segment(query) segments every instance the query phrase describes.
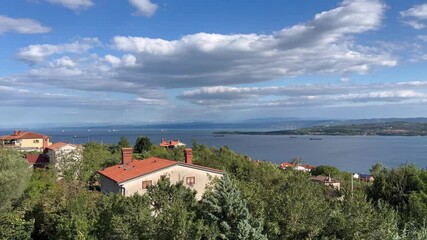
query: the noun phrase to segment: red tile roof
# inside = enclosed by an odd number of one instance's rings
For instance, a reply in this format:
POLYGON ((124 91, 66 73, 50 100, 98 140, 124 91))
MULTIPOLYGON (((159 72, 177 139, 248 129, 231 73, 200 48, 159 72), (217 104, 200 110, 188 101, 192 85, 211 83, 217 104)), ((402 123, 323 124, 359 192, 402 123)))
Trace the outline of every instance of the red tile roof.
POLYGON ((45 148, 47 148, 52 150, 56 150, 62 147, 63 146, 68 145, 68 143, 60 142, 56 142, 58 143, 53 143, 53 144, 45 148))
POLYGON ((190 164, 154 157, 142 160, 134 160, 126 164, 121 164, 112 166, 99 171, 97 172, 118 183, 124 182, 131 179, 142 176, 146 174, 154 172, 171 166, 177 165, 189 167, 212 172, 221 173, 224 171, 216 169, 190 164))
POLYGON ((162 139, 161 144, 160 142, 159 146, 164 147, 173 147, 179 144, 185 144, 181 142, 180 143, 179 139, 175 141, 173 140, 170 141, 162 139))
POLYGON ((15 131, 13 134, 9 135, 1 136, 0 139, 3 140, 7 140, 24 139, 29 139, 44 138, 48 138, 48 136, 41 134, 33 132, 23 131, 15 131))
POLYGON ((49 163, 49 159, 46 155, 42 154, 27 154, 26 157, 26 159, 30 165, 34 165, 41 164, 49 163))

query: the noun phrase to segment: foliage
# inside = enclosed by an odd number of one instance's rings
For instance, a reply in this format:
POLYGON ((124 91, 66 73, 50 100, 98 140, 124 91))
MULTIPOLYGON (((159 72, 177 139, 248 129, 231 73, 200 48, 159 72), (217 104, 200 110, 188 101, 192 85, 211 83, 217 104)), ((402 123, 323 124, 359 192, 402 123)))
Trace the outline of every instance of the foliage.
POLYGON ((118 144, 119 147, 122 148, 130 147, 129 141, 128 141, 127 137, 123 136, 120 138, 120 140, 118 144))
POLYGON ((333 166, 325 165, 321 165, 312 170, 312 174, 316 176, 320 175, 329 176, 336 178, 342 175, 341 171, 337 168, 333 166))
POLYGON ((138 137, 134 146, 134 152, 137 153, 142 153, 146 151, 150 150, 151 146, 153 145, 149 137, 143 136, 145 137, 138 137))
POLYGON ((404 228, 407 223, 418 225, 422 224, 427 221, 427 170, 419 170, 416 166, 409 164, 405 164, 393 169, 383 168, 376 176, 374 182, 368 191, 369 197, 376 202, 381 200, 385 201, 395 208, 400 214, 401 221, 400 226, 404 228))
POLYGON ((19 152, 11 149, 0 149, 0 212, 8 210, 12 207, 13 201, 19 198, 25 189, 28 183, 32 171, 29 165, 19 152))
POLYGON ((208 192, 202 200, 202 212, 204 219, 208 225, 212 227, 213 231, 209 233, 214 235, 211 237, 222 239, 267 239, 262 233, 262 221, 253 217, 246 205, 246 201, 242 197, 240 192, 229 176, 225 175, 215 186, 212 192, 208 192))

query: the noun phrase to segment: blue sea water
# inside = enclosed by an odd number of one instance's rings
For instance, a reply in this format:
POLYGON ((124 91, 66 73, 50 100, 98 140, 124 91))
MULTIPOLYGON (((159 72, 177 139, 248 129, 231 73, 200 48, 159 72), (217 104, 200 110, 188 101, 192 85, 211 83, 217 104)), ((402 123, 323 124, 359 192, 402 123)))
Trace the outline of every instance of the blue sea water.
MULTIPOLYGON (((284 135, 278 136, 256 135, 224 135, 224 137, 216 137, 212 134, 213 130, 182 130, 140 129, 136 128, 130 129, 98 129, 36 129, 30 130, 45 134, 50 136, 53 142, 60 141, 79 144, 91 141, 106 143, 117 143, 121 136, 126 136, 132 145, 138 136, 148 136, 155 143, 160 143, 161 139, 178 139, 190 147, 192 140, 196 139, 199 143, 217 147, 226 146, 232 150, 249 156, 253 159, 265 160, 277 163, 288 161, 297 156, 303 157, 305 163, 313 165, 332 165, 346 171, 367 173, 372 165, 381 161, 386 167, 395 167, 404 163, 412 163, 422 168, 427 167, 427 137, 368 136, 321 136, 322 140, 310 140, 310 136, 300 136, 293 138, 284 135)), ((0 131, 0 135, 10 134, 10 131, 0 131)))

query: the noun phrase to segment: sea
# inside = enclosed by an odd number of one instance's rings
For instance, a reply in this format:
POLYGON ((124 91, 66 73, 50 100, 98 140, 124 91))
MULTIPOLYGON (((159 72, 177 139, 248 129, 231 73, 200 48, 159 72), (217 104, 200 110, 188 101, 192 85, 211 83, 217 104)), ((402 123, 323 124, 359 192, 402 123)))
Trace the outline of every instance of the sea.
MULTIPOLYGON (((212 133, 218 129, 190 129, 186 130, 133 128, 125 129, 110 129, 106 128, 80 129, 76 128, 56 129, 29 129, 29 130, 45 134, 51 137, 52 142, 59 141, 78 144, 82 144, 92 141, 105 144, 118 143, 121 136, 126 136, 132 145, 137 137, 148 136, 154 144, 158 144, 162 139, 173 140, 179 140, 190 147, 194 138, 198 143, 216 147, 226 146, 233 151, 249 156, 253 160, 263 160, 278 163, 289 161, 298 156, 303 158, 304 163, 316 166, 321 165, 333 165, 344 171, 362 173, 368 173, 371 166, 379 162, 383 163, 387 167, 396 167, 402 164, 410 163, 422 168, 427 168, 427 137, 417 136, 413 137, 391 136, 319 136, 257 135, 216 135, 212 133)), ((10 130, 0 130, 0 135, 12 134, 10 130)))

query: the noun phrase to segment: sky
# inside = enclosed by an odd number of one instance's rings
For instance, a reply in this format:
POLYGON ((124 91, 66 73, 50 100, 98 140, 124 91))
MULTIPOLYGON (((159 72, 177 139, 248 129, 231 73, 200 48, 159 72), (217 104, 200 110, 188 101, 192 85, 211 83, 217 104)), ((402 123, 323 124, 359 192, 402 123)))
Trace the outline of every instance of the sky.
POLYGON ((31 127, 45 124, 62 125, 111 123, 115 124, 206 121, 215 122, 233 122, 249 119, 266 118, 349 119, 400 117, 427 117, 427 2, 418 0, 304 0, 122 0, 3 0, 0 4, 0 127, 31 127))

